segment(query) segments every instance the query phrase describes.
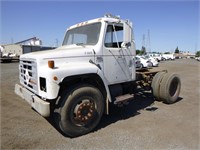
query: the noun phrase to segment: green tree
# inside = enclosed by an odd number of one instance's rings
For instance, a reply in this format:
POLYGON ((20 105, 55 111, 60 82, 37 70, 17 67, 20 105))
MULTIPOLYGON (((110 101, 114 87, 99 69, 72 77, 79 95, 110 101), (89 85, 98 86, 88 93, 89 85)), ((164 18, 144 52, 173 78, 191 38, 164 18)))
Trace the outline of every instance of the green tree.
POLYGON ((136 50, 136 55, 139 55, 141 52, 141 50, 136 50))
POLYGON ((170 52, 166 52, 163 54, 170 54, 170 52))
POLYGON ((178 45, 176 49, 175 48, 175 53, 179 53, 180 52, 178 48, 178 45))
POLYGON ((196 57, 200 57, 200 51, 197 51, 196 53, 196 57))

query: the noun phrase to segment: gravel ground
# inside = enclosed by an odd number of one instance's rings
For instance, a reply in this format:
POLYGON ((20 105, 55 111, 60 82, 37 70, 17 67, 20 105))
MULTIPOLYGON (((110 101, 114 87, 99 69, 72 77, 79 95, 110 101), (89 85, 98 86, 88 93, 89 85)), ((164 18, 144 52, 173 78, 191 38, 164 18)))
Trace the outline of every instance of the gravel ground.
POLYGON ((144 95, 138 93, 133 101, 131 101, 129 105, 122 108, 112 108, 109 116, 104 115, 99 125, 96 130, 86 135, 72 139, 64 136, 60 132, 56 130, 51 119, 46 119, 42 117, 37 113, 31 109, 29 105, 14 93, 14 85, 19 82, 18 77, 18 63, 6 63, 0 64, 1 70, 1 135, 1 149, 107 149, 128 149, 132 150, 145 149, 187 149, 200 149, 200 109, 199 105, 200 97, 200 62, 190 59, 182 59, 180 60, 161 62, 159 67, 155 69, 166 69, 170 72, 175 72, 180 74, 182 85, 179 101, 176 103, 171 105, 167 105, 160 102, 154 101, 151 95, 147 93, 144 95))

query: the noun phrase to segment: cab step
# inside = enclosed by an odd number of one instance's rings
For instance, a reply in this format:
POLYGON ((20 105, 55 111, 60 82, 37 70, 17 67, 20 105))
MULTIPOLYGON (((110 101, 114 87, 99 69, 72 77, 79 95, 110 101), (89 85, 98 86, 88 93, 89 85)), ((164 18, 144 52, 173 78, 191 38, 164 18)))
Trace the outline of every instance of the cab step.
POLYGON ((116 101, 115 99, 114 104, 118 104, 126 102, 131 99, 135 97, 134 96, 133 94, 124 94, 126 95, 122 95, 114 98, 116 98, 116 101))

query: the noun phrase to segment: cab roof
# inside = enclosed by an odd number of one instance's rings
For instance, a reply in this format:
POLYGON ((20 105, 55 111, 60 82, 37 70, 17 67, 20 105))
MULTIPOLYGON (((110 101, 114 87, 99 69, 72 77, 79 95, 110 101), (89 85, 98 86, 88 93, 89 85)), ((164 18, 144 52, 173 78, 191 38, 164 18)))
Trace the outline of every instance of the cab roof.
POLYGON ((69 27, 67 30, 82 26, 93 23, 102 22, 102 21, 107 22, 111 22, 112 23, 113 22, 118 23, 122 23, 128 21, 126 20, 119 19, 121 18, 117 16, 118 17, 114 16, 113 16, 109 14, 107 15, 106 15, 103 17, 90 20, 79 23, 69 27))

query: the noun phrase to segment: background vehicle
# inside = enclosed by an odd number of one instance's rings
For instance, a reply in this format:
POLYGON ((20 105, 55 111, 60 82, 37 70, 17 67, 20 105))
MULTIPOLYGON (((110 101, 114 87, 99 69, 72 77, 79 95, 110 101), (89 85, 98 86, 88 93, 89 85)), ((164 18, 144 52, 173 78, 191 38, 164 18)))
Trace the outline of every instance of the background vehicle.
POLYGON ((159 62, 163 59, 162 58, 161 54, 155 53, 147 53, 147 55, 154 58, 159 62))
POLYGON ((137 73, 133 59, 135 55, 135 45, 133 35, 132 23, 128 20, 124 20, 109 14, 103 17, 77 24, 68 28, 62 46, 54 50, 25 54, 20 57, 19 71, 20 83, 15 85, 15 93, 24 99, 40 114, 45 117, 53 116, 56 124, 62 133, 68 136, 73 137, 79 136, 87 133, 93 130, 99 123, 103 114, 109 114, 109 105, 113 104, 117 106, 125 104, 134 97, 136 87, 152 91, 155 98, 161 100, 166 103, 175 103, 179 95, 181 86, 179 75, 168 73, 166 71, 158 72, 151 72, 146 69, 140 69, 137 73))
POLYGON ((200 61, 200 57, 196 57, 194 58, 198 61, 200 61))
POLYGON ((142 64, 140 60, 140 58, 136 57, 133 58, 133 59, 135 63, 136 68, 142 68, 142 64))
POLYGON ((149 59, 145 58, 145 56, 138 56, 137 54, 136 59, 139 60, 140 60, 141 64, 141 68, 146 68, 151 67, 151 63, 149 59))
POLYGON ((153 67, 157 67, 159 65, 158 61, 154 58, 150 56, 147 55, 144 57, 150 61, 150 66, 153 67))
POLYGON ((165 60, 175 60, 175 58, 174 54, 162 54, 162 59, 165 60))

